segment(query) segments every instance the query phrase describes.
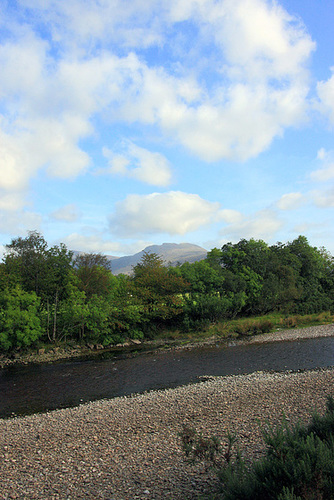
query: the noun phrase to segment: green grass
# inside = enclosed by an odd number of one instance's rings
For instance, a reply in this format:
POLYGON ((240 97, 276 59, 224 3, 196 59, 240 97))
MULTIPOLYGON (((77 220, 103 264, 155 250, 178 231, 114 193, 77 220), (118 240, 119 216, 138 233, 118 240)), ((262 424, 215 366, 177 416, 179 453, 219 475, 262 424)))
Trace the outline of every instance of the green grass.
POLYGON ((334 323, 334 316, 329 312, 322 312, 318 314, 300 315, 290 315, 275 313, 268 314, 263 316, 242 318, 217 322, 207 328, 201 330, 186 332, 179 330, 165 330, 158 333, 155 337, 156 340, 165 340, 179 342, 184 342, 188 341, 197 342, 204 341, 213 337, 219 339, 235 338, 255 335, 261 333, 267 333, 274 332, 280 329, 302 328, 306 327, 334 323))

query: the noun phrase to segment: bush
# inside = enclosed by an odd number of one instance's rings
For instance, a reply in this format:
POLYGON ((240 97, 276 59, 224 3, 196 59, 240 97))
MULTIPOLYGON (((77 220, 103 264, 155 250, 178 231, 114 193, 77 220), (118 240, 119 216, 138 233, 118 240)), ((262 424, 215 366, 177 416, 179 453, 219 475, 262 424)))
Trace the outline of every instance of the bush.
POLYGON ((333 397, 328 397, 326 411, 323 416, 314 414, 309 425, 305 426, 298 424, 290 428, 284 418, 281 425, 274 429, 268 425, 267 430, 263 430, 264 439, 267 446, 266 453, 263 459, 255 462, 251 468, 247 466, 239 451, 235 454, 232 448, 237 438, 233 435, 228 435, 225 447, 216 436, 210 437, 204 437, 191 428, 185 427, 180 434, 184 451, 189 461, 201 460, 208 463, 216 468, 221 482, 221 493, 214 494, 209 497, 218 500, 334 500, 334 401, 333 397))
POLYGON ((241 321, 235 325, 235 332, 239 335, 251 335, 263 333, 269 333, 273 328, 273 322, 267 319, 259 320, 254 321, 250 320, 245 321, 241 321))
POLYGON ((309 425, 304 427, 299 424, 290 429, 285 421, 276 429, 271 428, 263 433, 267 449, 265 457, 254 464, 252 469, 248 470, 240 457, 221 470, 220 477, 223 484, 222 495, 218 497, 225 500, 334 500, 334 402, 332 398, 328 398, 325 416, 314 415, 309 425))
POLYGON ((208 327, 209 325, 229 316, 231 307, 231 299, 227 297, 218 295, 213 295, 195 294, 186 299, 184 303, 184 310, 182 326, 185 331, 204 329, 208 327))
POLYGON ((0 351, 8 351, 27 347, 33 345, 42 335, 42 331, 38 312, 40 300, 33 291, 31 293, 23 291, 18 284, 16 287, 10 290, 6 289, 0 293, 0 351))

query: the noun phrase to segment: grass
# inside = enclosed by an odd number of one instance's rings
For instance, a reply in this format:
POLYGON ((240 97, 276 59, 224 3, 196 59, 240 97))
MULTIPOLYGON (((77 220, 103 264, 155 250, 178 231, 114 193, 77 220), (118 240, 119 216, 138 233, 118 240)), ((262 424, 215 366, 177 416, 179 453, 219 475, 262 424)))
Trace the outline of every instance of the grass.
POLYGON ((289 315, 277 313, 268 314, 263 316, 242 318, 217 322, 201 330, 188 332, 180 330, 164 330, 158 333, 155 337, 156 340, 166 340, 178 342, 184 342, 188 341, 199 342, 214 337, 218 339, 233 338, 255 335, 261 333, 268 333, 276 331, 279 329, 302 328, 312 326, 334 323, 334 316, 329 312, 322 312, 317 314, 301 315, 289 315))

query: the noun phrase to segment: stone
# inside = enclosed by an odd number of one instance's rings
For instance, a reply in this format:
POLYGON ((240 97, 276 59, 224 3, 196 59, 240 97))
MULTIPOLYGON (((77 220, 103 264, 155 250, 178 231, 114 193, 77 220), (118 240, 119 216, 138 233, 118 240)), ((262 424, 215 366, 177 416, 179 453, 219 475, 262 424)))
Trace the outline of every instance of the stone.
POLYGON ((136 344, 137 345, 141 344, 141 341, 138 339, 130 339, 130 341, 132 344, 136 344))

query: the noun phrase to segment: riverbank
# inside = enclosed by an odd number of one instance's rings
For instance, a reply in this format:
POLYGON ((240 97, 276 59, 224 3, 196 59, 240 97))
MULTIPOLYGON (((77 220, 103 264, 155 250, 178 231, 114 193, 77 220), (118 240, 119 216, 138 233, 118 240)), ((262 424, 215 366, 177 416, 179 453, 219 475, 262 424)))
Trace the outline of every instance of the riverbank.
POLYGON ((274 425, 280 422, 284 412, 289 422, 308 421, 313 410, 323 413, 327 394, 333 394, 334 384, 334 368, 296 373, 270 373, 258 372, 248 375, 217 377, 192 385, 134 396, 93 402, 76 408, 70 408, 37 415, 0 421, 0 490, 2 499, 46 499, 63 500, 67 499, 150 500, 185 500, 198 499, 204 493, 217 486, 216 476, 206 469, 204 464, 192 466, 185 462, 178 433, 184 425, 192 426, 205 435, 215 434, 223 438, 228 431, 237 433, 239 447, 248 460, 259 457, 264 449, 258 422, 263 424, 267 421, 274 425))
POLYGON ((133 340, 117 346, 103 349, 103 346, 98 345, 69 347, 69 346, 63 348, 55 347, 48 350, 41 349, 37 352, 32 352, 28 354, 17 354, 10 358, 0 354, 0 369, 12 365, 27 365, 33 363, 53 363, 58 361, 82 358, 91 358, 100 356, 102 352, 118 355, 130 356, 145 350, 174 349, 189 349, 196 347, 220 343, 225 344, 234 343, 232 344, 245 343, 259 343, 289 340, 296 340, 304 338, 326 337, 334 335, 334 324, 324 324, 304 328, 278 329, 275 332, 235 338, 219 338, 215 336, 203 340, 191 341, 193 340, 179 342, 175 341, 165 341, 161 340, 141 342, 137 340, 133 340))

